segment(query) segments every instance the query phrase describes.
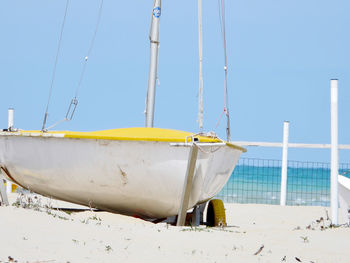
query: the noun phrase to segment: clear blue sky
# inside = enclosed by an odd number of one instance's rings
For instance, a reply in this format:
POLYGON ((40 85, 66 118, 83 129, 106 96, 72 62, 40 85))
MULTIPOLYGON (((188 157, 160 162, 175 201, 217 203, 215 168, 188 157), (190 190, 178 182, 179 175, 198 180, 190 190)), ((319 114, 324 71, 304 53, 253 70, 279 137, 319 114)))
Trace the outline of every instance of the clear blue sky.
MULTIPOLYGON (((290 142, 330 143, 329 79, 339 78, 339 143, 350 145, 350 1, 340 0, 281 1, 277 0, 226 0, 226 18, 229 70, 229 92, 233 140, 264 141, 281 141, 283 121, 290 120, 290 142)), ((144 126, 144 110, 148 76, 149 54, 148 34, 153 1, 127 1, 105 0, 101 24, 89 62, 79 97, 79 104, 73 121, 56 127, 61 130, 92 130, 144 126)), ((0 122, 5 129, 7 125, 7 107, 15 107, 15 126, 24 129, 40 129, 47 100, 65 4, 64 0, 38 1, 13 0, 0 2, 0 83, 1 87, 0 122)), ((155 127, 197 131, 198 50, 197 23, 197 1, 173 1, 163 1, 161 23, 159 70, 160 85, 157 89, 156 102, 155 127)), ((55 85, 47 123, 51 124, 63 118, 78 82, 83 63, 94 31, 100 0, 75 0, 70 3, 56 75, 55 85)), ((204 32, 204 130, 215 130, 221 137, 225 137, 224 121, 219 128, 214 129, 223 109, 223 52, 219 22, 217 1, 203 0, 204 32)), ((288 155, 294 160, 329 161, 329 150, 291 150, 288 155)), ((250 149, 245 157, 270 158, 281 158, 281 149, 250 149)), ((350 162, 350 152, 340 151, 341 162, 350 162)))

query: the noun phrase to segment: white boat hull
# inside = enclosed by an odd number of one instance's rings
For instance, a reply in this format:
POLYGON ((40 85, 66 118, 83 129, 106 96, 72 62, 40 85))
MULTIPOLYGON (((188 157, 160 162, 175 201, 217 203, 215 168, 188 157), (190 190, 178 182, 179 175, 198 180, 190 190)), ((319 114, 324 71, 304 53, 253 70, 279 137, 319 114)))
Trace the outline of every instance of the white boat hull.
POLYGON ((338 185, 339 203, 340 207, 341 219, 345 223, 349 223, 350 221, 349 215, 350 215, 349 210, 350 212, 350 179, 344 176, 340 175, 338 175, 338 185))
MULTIPOLYGON (((58 199, 118 213, 149 218, 162 218, 178 214, 185 177, 189 152, 190 148, 183 146, 172 146, 170 142, 158 141, 139 141, 88 139, 33 136, 0 135, 0 163, 9 178, 23 187, 37 193, 58 199)), ((190 201, 189 208, 213 197, 220 191, 229 178, 243 150, 225 145, 218 146, 199 143, 200 149, 198 155, 190 201)))

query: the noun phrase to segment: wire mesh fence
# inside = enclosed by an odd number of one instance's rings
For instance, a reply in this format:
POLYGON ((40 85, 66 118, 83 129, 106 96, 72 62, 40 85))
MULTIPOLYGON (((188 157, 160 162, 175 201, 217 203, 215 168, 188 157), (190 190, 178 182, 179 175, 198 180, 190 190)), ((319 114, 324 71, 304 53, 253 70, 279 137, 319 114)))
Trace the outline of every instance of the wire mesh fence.
MULTIPOLYGON (((280 204, 281 173, 281 160, 254 159, 248 158, 241 158, 232 175, 223 190, 215 197, 229 203, 246 203, 269 204, 280 204)), ((289 161, 287 173, 288 174, 287 185, 287 205, 324 206, 329 206, 330 194, 330 163, 311 162, 289 161)), ((339 173, 346 176, 350 175, 350 164, 339 164, 339 173)))

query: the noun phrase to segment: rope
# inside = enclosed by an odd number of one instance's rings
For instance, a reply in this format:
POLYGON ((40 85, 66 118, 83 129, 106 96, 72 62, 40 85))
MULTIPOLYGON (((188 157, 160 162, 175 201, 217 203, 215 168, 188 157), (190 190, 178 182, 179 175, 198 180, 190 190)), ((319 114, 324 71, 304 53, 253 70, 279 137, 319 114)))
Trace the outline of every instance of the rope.
POLYGON ((203 73, 202 75, 203 69, 203 61, 202 32, 202 0, 198 0, 198 38, 199 50, 198 48, 199 54, 199 82, 198 103, 198 115, 199 129, 202 133, 203 129, 203 73))
MULTIPOLYGON (((43 124, 42 131, 47 131, 47 130, 52 128, 63 122, 72 120, 74 114, 76 110, 76 108, 78 104, 78 98, 77 100, 79 90, 82 84, 83 79, 86 71, 87 62, 93 48, 98 30, 101 19, 104 0, 101 0, 100 6, 99 7, 98 16, 94 32, 90 44, 87 54, 84 59, 84 62, 77 87, 75 91, 75 94, 69 105, 65 118, 57 122, 46 129, 45 127, 48 114, 48 105, 46 110, 43 124)), ((55 72, 56 70, 57 59, 60 48, 64 25, 65 23, 69 0, 67 0, 66 12, 65 14, 63 26, 62 26, 60 38, 58 51, 57 53, 54 71, 55 72)), ((53 81, 52 79, 52 83, 50 91, 49 100, 50 101, 52 91, 53 81)), ((53 79, 54 77, 55 74, 53 74, 53 79)), ((49 106, 49 101, 48 104, 49 106)))
POLYGON ((220 116, 215 128, 216 130, 218 128, 221 122, 222 117, 224 113, 224 110, 220 115, 220 116))
POLYGON ((102 0, 101 0, 99 9, 98 14, 98 16, 93 36, 91 40, 89 48, 87 54, 84 59, 83 66, 77 87, 75 91, 75 94, 69 105, 65 118, 66 122, 72 120, 74 114, 77 106, 78 105, 78 101, 77 96, 78 98, 78 93, 82 84, 83 79, 85 74, 88 60, 94 45, 99 26, 102 14, 103 5, 104 1, 102 0))
POLYGON ((75 92, 75 99, 77 98, 79 90, 81 86, 85 73, 88 60, 94 45, 94 44, 98 30, 102 14, 102 12, 104 0, 101 0, 100 7, 99 6, 98 16, 96 24, 94 33, 92 39, 90 43, 90 46, 88 50, 87 56, 85 56, 82 70, 78 84, 77 88, 75 92))
POLYGON ((51 83, 49 91, 48 101, 47 104, 43 121, 42 130, 45 130, 46 122, 47 121, 49 105, 51 100, 54 83, 56 72, 57 65, 58 61, 59 54, 61 49, 62 40, 67 13, 69 4, 69 0, 67 0, 66 3, 65 11, 60 34, 56 56, 54 64, 52 76, 51 83))
POLYGON ((210 151, 207 151, 202 147, 198 144, 197 144, 195 140, 195 136, 199 136, 213 138, 220 140, 222 143, 226 143, 221 139, 213 132, 204 133, 202 132, 198 132, 200 133, 193 134, 186 137, 185 138, 185 145, 186 143, 187 145, 189 137, 191 139, 190 143, 195 144, 196 144, 199 150, 204 153, 207 154, 213 153, 217 151, 222 147, 218 146, 215 148, 214 149, 215 145, 211 146, 210 151))
POLYGON ((228 76, 228 70, 227 53, 226 38, 225 17, 225 4, 224 0, 218 0, 219 8, 219 14, 221 30, 223 42, 224 54, 224 60, 225 64, 224 69, 225 74, 224 89, 224 107, 223 112, 218 123, 219 124, 223 113, 226 113, 225 114, 227 118, 227 125, 226 129, 227 141, 230 141, 231 137, 230 124, 230 118, 228 104, 228 84, 227 86, 228 80, 227 82, 228 76))

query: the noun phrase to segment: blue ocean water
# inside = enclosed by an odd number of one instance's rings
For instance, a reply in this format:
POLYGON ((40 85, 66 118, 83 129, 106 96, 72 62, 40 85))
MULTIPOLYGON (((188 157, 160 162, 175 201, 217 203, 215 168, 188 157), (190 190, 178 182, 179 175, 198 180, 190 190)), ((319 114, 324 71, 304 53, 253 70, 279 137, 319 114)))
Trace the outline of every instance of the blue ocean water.
MULTIPOLYGON (((236 203, 280 204, 281 171, 281 161, 275 160, 247 159, 241 159, 226 185, 217 196, 225 202, 236 203)), ((328 163, 302 162, 288 162, 287 197, 287 205, 329 206, 330 194, 330 167, 328 163)), ((339 173, 348 175, 350 168, 350 164, 341 164, 339 173)))

